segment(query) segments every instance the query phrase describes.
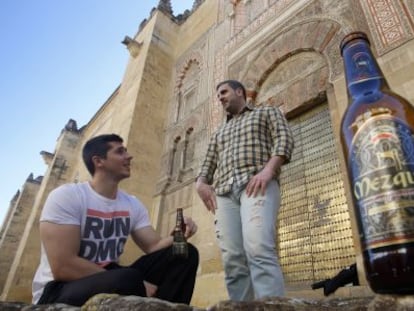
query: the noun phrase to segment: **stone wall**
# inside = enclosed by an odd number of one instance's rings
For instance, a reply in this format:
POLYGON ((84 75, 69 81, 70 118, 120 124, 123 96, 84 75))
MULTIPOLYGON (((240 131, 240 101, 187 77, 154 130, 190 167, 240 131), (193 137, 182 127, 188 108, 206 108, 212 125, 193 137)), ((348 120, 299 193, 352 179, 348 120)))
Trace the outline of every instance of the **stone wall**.
POLYGON ((1 251, 0 262, 0 287, 0 293, 5 288, 8 274, 3 272, 10 271, 14 259, 17 255, 18 246, 21 239, 21 234, 24 230, 29 218, 31 212, 31 208, 34 204, 34 200, 39 190, 42 177, 34 179, 32 174, 30 174, 23 186, 22 191, 18 191, 14 199, 11 203, 9 213, 5 219, 0 235, 0 247, 1 251))

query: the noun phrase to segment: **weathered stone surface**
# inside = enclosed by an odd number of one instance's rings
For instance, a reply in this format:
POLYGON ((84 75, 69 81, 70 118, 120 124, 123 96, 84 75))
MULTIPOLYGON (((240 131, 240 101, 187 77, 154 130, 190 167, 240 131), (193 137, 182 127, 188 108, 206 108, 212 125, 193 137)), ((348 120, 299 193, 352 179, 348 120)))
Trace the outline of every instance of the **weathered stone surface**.
POLYGON ((167 311, 171 310, 180 311, 191 311, 202 310, 183 304, 176 304, 154 298, 147 298, 135 296, 123 296, 113 295, 101 294, 93 297, 82 306, 81 311, 108 311, 112 310, 123 311, 137 310, 144 311, 167 311))
POLYGON ((64 304, 42 305, 33 305, 17 302, 0 302, 0 310, 3 311, 78 311, 82 310, 78 307, 75 307, 64 304))
POLYGON ((210 308, 209 311, 229 311, 233 310, 248 311, 305 311, 363 311, 368 310, 367 307, 372 299, 368 297, 360 298, 333 299, 319 300, 315 300, 296 298, 287 298, 277 297, 268 299, 249 302, 241 302, 223 301, 210 308))
POLYGON ((408 296, 401 296, 381 295, 377 295, 370 303, 368 306, 368 311, 386 311, 390 310, 395 311, 405 311, 414 310, 414 295, 408 296))
POLYGON ((48 305, 32 305, 16 302, 0 302, 0 311, 107 311, 111 310, 124 311, 130 310, 151 311, 380 311, 409 311, 414 310, 414 296, 402 296, 380 295, 373 297, 338 298, 328 299, 310 299, 278 297, 246 302, 222 301, 206 309, 202 309, 184 304, 175 304, 153 298, 146 298, 134 296, 123 296, 102 294, 91 298, 83 307, 75 307, 62 304, 48 305))

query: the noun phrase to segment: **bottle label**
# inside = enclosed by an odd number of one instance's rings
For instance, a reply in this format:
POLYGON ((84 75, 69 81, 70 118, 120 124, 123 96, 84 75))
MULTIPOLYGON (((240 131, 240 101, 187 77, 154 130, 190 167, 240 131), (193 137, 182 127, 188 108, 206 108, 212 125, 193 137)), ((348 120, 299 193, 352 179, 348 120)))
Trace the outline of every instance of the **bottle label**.
POLYGON ((389 114, 373 115, 365 117, 364 123, 360 124, 352 142, 348 161, 351 177, 353 196, 359 223, 363 250, 410 242, 414 241, 414 138, 413 131, 408 126, 389 114))

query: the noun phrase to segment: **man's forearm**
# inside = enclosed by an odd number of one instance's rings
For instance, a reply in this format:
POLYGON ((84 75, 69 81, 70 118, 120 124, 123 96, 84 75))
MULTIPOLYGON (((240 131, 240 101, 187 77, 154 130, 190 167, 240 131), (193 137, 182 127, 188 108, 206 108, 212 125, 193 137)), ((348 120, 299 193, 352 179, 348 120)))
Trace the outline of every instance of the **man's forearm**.
POLYGON ((75 280, 95 274, 101 272, 105 271, 105 269, 95 263, 83 258, 79 257, 75 257, 62 261, 59 266, 52 269, 53 275, 55 280, 64 281, 70 281, 75 280))
POLYGON ((285 157, 283 156, 272 156, 266 164, 264 168, 265 170, 269 170, 270 171, 276 176, 284 162, 285 162, 285 157))
POLYGON ((209 184, 207 178, 202 176, 200 176, 196 179, 196 183, 200 183, 209 184))
POLYGON ((168 236, 161 239, 160 240, 160 241, 148 250, 148 253, 151 253, 161 249, 166 248, 172 245, 173 241, 173 237, 172 236, 168 236))

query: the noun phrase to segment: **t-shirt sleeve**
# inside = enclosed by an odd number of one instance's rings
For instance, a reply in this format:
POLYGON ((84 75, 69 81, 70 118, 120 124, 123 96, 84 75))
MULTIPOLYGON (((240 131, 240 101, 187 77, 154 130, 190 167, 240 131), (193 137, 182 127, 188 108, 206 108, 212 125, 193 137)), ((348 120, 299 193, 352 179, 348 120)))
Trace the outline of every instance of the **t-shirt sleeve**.
POLYGON ((81 218, 79 199, 79 195, 76 191, 72 185, 63 185, 51 191, 45 202, 41 215, 40 220, 42 222, 49 222, 57 224, 62 224, 81 225, 81 218))
POLYGON ((130 196, 130 200, 133 202, 132 215, 132 222, 131 231, 134 231, 141 228, 151 226, 151 222, 149 216, 148 211, 141 201, 134 196, 130 196))

